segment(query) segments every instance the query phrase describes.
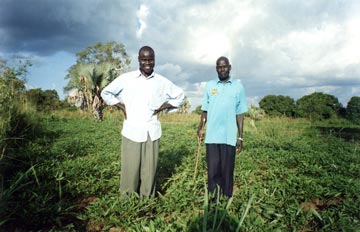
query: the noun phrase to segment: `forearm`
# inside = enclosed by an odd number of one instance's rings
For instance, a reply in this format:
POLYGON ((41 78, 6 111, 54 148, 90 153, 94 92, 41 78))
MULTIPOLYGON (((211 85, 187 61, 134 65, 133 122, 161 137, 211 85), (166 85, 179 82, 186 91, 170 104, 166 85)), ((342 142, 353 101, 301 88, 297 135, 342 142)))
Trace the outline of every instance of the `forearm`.
POLYGON ((198 143, 200 144, 203 139, 204 133, 204 129, 207 119, 207 112, 205 111, 203 111, 201 117, 200 116, 200 121, 198 129, 197 134, 198 143))
POLYGON ((242 138, 241 139, 243 138, 243 134, 244 118, 244 114, 238 114, 240 115, 236 115, 236 120, 238 131, 238 138, 242 138))
POLYGON ((154 111, 154 115, 164 110, 168 109, 177 108, 175 107, 169 103, 167 102, 163 104, 159 107, 159 108, 154 111))
POLYGON ((123 111, 126 111, 125 105, 122 103, 118 103, 113 106, 115 106, 119 109, 123 111))
POLYGON ((169 103, 165 103, 163 104, 162 104, 158 110, 161 111, 168 109, 175 108, 177 107, 175 107, 169 103))
POLYGON ((205 126, 207 119, 207 112, 205 111, 203 111, 201 116, 199 125, 198 130, 199 131, 204 129, 203 127, 205 126))
POLYGON ((116 107, 121 110, 124 114, 125 120, 127 118, 126 109, 125 105, 122 103, 118 103, 114 105, 116 107))

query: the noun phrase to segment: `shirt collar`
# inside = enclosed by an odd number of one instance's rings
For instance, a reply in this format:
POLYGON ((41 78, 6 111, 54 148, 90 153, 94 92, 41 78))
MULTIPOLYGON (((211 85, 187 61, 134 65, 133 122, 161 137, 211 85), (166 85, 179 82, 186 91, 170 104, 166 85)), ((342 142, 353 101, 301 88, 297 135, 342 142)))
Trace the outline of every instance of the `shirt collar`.
POLYGON ((141 77, 145 79, 150 79, 154 77, 155 76, 155 72, 153 71, 151 75, 147 77, 146 77, 141 73, 140 69, 138 69, 138 73, 137 77, 141 77))
POLYGON ((230 77, 228 81, 224 82, 222 82, 219 80, 218 79, 217 83, 222 84, 229 84, 227 83, 232 84, 232 78, 230 77))

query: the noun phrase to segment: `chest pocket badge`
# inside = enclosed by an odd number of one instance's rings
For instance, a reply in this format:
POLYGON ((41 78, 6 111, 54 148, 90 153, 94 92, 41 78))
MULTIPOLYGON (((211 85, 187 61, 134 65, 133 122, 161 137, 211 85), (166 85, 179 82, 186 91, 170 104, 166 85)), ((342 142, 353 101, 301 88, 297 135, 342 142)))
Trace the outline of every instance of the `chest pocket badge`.
POLYGON ((216 89, 211 89, 211 95, 217 95, 218 94, 218 90, 215 88, 216 89))

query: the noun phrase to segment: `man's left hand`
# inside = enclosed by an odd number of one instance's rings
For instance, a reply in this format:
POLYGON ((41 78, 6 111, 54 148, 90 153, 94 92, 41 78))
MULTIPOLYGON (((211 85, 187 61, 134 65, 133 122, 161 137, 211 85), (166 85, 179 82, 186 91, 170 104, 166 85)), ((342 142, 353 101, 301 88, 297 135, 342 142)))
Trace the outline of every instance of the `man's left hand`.
POLYGON ((155 109, 153 115, 155 115, 159 113, 160 112, 162 111, 160 109, 156 109, 156 111, 155 109))
POLYGON ((154 110, 153 116, 154 115, 155 115, 164 110, 174 108, 173 106, 166 102, 167 103, 162 104, 158 109, 154 110))
POLYGON ((242 141, 241 140, 237 140, 236 147, 236 153, 239 154, 241 152, 242 148, 242 141))

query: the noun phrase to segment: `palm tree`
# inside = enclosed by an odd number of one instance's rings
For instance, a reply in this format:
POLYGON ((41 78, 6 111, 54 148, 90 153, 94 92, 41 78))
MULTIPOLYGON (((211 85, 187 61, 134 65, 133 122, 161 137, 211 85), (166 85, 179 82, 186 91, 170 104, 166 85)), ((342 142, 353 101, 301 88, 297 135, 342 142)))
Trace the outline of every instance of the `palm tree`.
POLYGON ((256 128, 255 121, 256 121, 260 120, 264 118, 266 114, 264 110, 260 108, 253 105, 251 105, 248 110, 246 114, 250 119, 250 125, 256 128))
POLYGON ((85 95, 86 89, 87 91, 86 83, 92 74, 94 68, 94 64, 92 63, 79 63, 77 64, 72 66, 69 70, 67 75, 65 79, 69 79, 68 85, 64 87, 64 90, 67 91, 75 90, 78 96, 80 103, 79 105, 80 109, 84 110, 88 109, 88 101, 85 95))
POLYGON ((90 79, 89 84, 89 88, 91 88, 92 107, 94 118, 101 121, 103 119, 103 115, 102 113, 104 106, 104 102, 100 95, 103 88, 108 85, 111 81, 115 79, 118 74, 118 71, 116 71, 114 65, 108 62, 104 62, 96 65, 93 71, 93 74, 90 79))
POLYGON ((71 67, 66 78, 70 79, 68 85, 63 89, 66 91, 76 89, 78 94, 83 96, 82 108, 86 110, 92 110, 95 119, 101 121, 103 117, 102 112, 104 107, 104 103, 100 95, 102 89, 120 73, 115 68, 114 64, 109 62, 103 62, 98 64, 94 63, 77 63, 71 67))
POLYGON ((186 114, 188 111, 191 105, 190 104, 189 100, 187 96, 186 95, 183 103, 180 107, 179 106, 178 112, 182 114, 186 114))
POLYGON ((77 58, 76 64, 72 65, 65 79, 69 79, 69 83, 64 89, 65 91, 76 90, 76 94, 83 96, 82 109, 88 110, 92 110, 94 117, 98 120, 102 120, 102 110, 104 106, 104 103, 100 95, 101 90, 111 81, 115 79, 121 72, 127 70, 130 64, 130 60, 126 52, 124 45, 112 41, 105 44, 99 42, 94 45, 90 46, 76 54, 77 58))

